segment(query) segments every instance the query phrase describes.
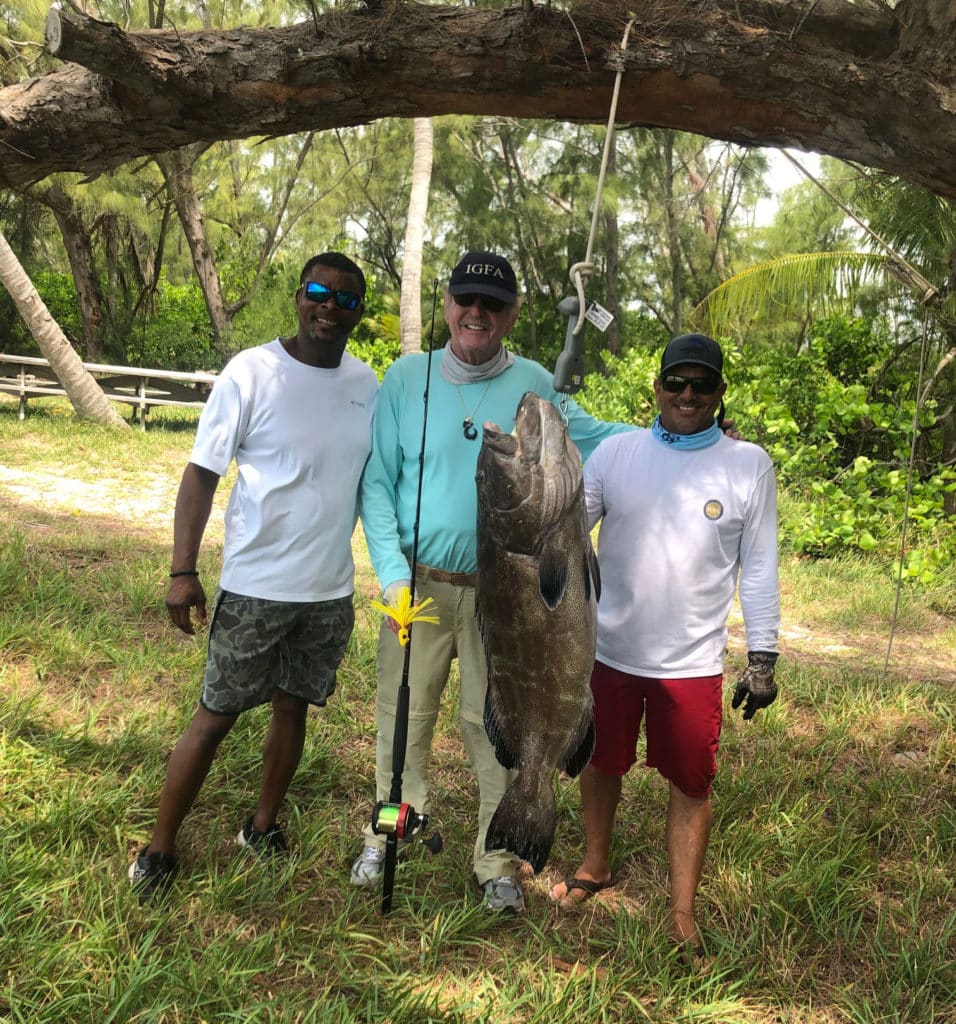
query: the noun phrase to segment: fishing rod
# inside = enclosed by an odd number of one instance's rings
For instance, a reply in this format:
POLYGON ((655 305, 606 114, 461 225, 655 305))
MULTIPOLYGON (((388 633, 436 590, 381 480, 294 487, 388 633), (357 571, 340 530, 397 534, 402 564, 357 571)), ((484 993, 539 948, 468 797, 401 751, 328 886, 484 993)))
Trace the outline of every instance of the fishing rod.
MULTIPOLYGON (((417 812, 413 807, 402 801, 403 774, 406 754, 410 696, 409 676, 413 626, 409 623, 404 652, 403 670, 397 697, 392 757, 392 775, 388 802, 379 801, 374 808, 371 823, 373 833, 386 836, 381 913, 386 916, 391 910, 394 878, 397 863, 398 841, 410 842, 424 832, 428 822, 428 816, 417 812)), ((411 562, 410 605, 414 608, 418 553, 431 368, 438 285, 437 278, 434 283, 431 325, 429 336, 425 388, 423 395, 423 423, 419 459, 419 469, 411 562)), ((417 840, 434 854, 441 852, 443 842, 440 834, 435 833, 417 840)))

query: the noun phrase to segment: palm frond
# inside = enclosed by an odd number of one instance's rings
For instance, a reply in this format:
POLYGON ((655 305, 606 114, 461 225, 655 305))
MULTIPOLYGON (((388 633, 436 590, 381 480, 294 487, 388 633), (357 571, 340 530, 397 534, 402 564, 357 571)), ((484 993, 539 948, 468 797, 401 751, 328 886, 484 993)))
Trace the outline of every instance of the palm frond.
POLYGON ((708 294, 691 312, 691 322, 714 336, 729 333, 760 320, 771 320, 799 316, 812 308, 820 311, 848 303, 861 285, 894 272, 894 265, 888 256, 864 252, 840 251, 782 255, 755 265, 729 278, 708 294))

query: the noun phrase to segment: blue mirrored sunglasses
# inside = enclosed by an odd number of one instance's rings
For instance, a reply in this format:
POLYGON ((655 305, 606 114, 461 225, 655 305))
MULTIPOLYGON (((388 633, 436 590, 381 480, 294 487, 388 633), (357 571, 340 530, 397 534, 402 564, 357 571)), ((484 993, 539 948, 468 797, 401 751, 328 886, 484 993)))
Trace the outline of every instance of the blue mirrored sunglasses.
POLYGON ((305 297, 314 302, 325 302, 333 295, 336 306, 344 310, 351 311, 357 310, 361 302, 361 296, 357 293, 345 290, 334 290, 320 283, 311 281, 304 284, 303 288, 305 297))

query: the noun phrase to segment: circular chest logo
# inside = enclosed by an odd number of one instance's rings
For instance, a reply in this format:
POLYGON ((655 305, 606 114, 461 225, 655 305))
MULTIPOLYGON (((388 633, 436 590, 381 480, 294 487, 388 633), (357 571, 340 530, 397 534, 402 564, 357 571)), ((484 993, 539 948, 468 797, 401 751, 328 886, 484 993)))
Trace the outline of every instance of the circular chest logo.
POLYGON ((716 521, 722 517, 724 509, 721 502, 715 499, 711 499, 706 502, 703 509, 705 517, 709 520, 716 521))

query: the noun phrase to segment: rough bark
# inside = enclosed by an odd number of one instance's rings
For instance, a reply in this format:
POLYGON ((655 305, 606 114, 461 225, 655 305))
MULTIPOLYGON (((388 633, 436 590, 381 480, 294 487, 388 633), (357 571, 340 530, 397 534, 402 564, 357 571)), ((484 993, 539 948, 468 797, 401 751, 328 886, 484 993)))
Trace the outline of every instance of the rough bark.
POLYGON ((230 317, 224 301, 220 277, 205 231, 205 220, 193 181, 192 167, 198 153, 172 152, 157 157, 157 163, 163 175, 167 191, 177 212, 190 252, 194 268, 201 287, 213 334, 215 348, 221 354, 225 353, 230 323, 230 317))
POLYGON ((854 160, 921 183, 943 195, 956 197, 956 6, 947 0, 905 0, 894 9, 876 0, 821 0, 797 5, 790 0, 644 0, 622 57, 619 49, 629 6, 622 0, 591 0, 566 11, 537 6, 487 10, 394 3, 339 10, 284 29, 131 32, 64 10, 52 11, 47 22, 50 50, 69 64, 49 74, 0 90, 0 185, 20 185, 66 169, 93 174, 138 156, 163 152, 191 143, 361 124, 385 116, 416 118, 450 113, 493 114, 599 123, 607 116, 616 68, 625 68, 617 116, 620 123, 675 128, 745 144, 794 147, 854 160))
POLYGON ((103 336, 103 320, 106 303, 97 275, 89 227, 70 195, 57 185, 47 189, 34 191, 34 196, 52 210, 58 225, 71 268, 83 325, 82 352, 88 362, 105 362, 105 348, 103 336))

